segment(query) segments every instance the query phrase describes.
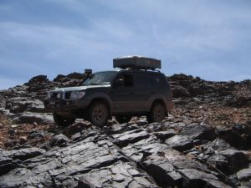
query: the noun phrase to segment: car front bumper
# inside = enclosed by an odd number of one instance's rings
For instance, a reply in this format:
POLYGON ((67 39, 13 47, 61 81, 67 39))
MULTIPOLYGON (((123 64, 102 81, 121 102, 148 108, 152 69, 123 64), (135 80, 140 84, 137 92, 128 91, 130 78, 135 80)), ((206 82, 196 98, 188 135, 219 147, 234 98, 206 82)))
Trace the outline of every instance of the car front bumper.
POLYGON ((68 112, 70 113, 76 111, 80 109, 84 109, 88 107, 88 105, 85 101, 75 100, 76 101, 68 100, 45 100, 44 103, 46 111, 51 112, 58 112, 56 113, 64 112, 68 112))

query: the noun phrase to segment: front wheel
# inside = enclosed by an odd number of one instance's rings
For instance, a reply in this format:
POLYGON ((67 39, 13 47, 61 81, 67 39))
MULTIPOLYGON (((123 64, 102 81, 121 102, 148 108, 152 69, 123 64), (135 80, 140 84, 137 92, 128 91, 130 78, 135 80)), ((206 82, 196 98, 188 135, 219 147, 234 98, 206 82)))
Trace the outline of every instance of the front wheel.
POLYGON ((109 110, 107 106, 104 102, 96 102, 92 104, 89 111, 89 118, 90 120, 94 125, 102 127, 103 126, 106 124, 109 117, 109 110))
POLYGON ((155 103, 152 108, 148 116, 147 117, 149 123, 156 122, 160 122, 164 119, 166 115, 166 111, 164 105, 161 103, 155 103))
POLYGON ((65 127, 70 125, 71 124, 75 122, 75 118, 66 118, 57 114, 58 113, 53 113, 53 117, 56 124, 59 126, 65 127))

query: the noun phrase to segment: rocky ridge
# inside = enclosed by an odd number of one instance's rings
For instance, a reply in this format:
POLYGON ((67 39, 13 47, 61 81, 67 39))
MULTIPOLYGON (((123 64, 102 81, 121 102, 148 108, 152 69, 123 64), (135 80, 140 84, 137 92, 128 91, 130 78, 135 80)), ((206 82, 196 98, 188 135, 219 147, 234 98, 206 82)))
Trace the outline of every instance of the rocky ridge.
POLYGON ((133 118, 129 123, 119 124, 113 119, 103 128, 95 127, 86 121, 80 120, 68 127, 64 128, 57 127, 53 122, 51 114, 45 111, 42 101, 46 95, 46 91, 55 87, 78 86, 85 78, 83 74, 74 73, 67 75, 59 75, 52 82, 44 75, 36 76, 23 85, 0 91, 0 151, 0 187, 117 187, 228 187, 251 187, 251 81, 247 80, 240 82, 211 82, 181 74, 174 75, 168 78, 172 88, 176 109, 161 123, 148 123, 145 117, 133 118))

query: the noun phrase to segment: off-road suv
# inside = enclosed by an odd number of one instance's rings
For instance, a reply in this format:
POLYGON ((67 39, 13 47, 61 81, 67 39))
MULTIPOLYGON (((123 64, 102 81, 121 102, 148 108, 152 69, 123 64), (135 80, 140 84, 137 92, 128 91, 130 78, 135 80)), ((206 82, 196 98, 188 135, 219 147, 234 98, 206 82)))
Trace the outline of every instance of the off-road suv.
POLYGON ((92 122, 94 125, 101 126, 105 125, 108 119, 114 115, 119 123, 123 123, 129 121, 132 116, 137 116, 146 115, 149 122, 161 122, 172 108, 171 91, 165 75, 154 69, 161 67, 160 61, 155 59, 135 56, 127 57, 117 58, 113 61, 115 69, 117 66, 121 70, 98 72, 94 74, 90 71, 86 71, 88 77, 81 86, 66 88, 58 88, 49 92, 48 94, 48 98, 45 102, 45 106, 49 111, 53 112, 54 119, 57 124, 65 126, 74 122, 76 118, 83 118, 92 122))

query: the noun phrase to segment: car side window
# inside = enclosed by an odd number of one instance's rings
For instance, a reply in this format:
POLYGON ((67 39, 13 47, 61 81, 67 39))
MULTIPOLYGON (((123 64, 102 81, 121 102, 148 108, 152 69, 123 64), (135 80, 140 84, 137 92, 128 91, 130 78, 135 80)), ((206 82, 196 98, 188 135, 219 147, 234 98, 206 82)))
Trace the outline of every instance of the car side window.
POLYGON ((122 84, 123 87, 132 87, 134 84, 133 76, 130 74, 122 74, 118 76, 117 79, 118 80, 120 80, 122 84))

